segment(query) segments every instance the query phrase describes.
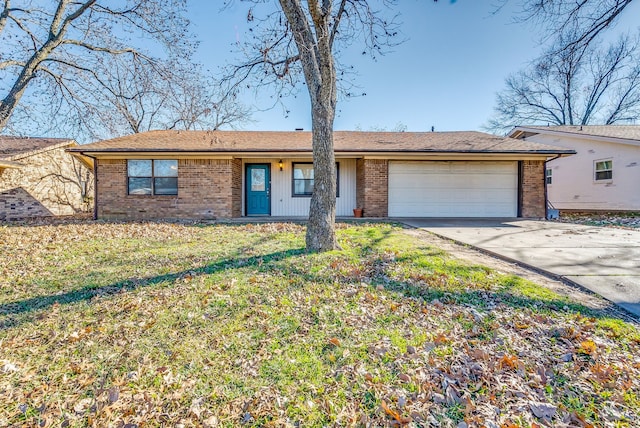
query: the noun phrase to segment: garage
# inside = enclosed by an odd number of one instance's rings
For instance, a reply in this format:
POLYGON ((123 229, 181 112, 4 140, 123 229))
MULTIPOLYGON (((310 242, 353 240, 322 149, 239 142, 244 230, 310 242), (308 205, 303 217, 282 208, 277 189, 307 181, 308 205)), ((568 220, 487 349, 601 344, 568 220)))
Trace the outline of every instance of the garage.
POLYGON ((518 217, 518 162, 514 161, 390 161, 388 174, 388 212, 391 217, 518 217))

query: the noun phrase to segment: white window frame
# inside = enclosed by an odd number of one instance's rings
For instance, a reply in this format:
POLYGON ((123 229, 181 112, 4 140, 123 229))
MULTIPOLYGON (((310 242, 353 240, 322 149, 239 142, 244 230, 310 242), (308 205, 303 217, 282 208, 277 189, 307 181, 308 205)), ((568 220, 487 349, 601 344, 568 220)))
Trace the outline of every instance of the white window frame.
POLYGON ((545 181, 547 185, 549 185, 553 184, 553 169, 551 168, 546 168, 545 175, 545 181))
POLYGON ((605 159, 595 160, 593 166, 593 172, 594 170, 593 176, 594 182, 599 183, 607 183, 612 182, 613 178, 613 161, 610 157, 609 159, 605 159), (606 162, 610 162, 610 168, 607 169, 603 168, 598 170, 598 164, 605 164, 606 162), (610 177, 604 178, 598 178, 598 173, 603 173, 610 172, 610 177))

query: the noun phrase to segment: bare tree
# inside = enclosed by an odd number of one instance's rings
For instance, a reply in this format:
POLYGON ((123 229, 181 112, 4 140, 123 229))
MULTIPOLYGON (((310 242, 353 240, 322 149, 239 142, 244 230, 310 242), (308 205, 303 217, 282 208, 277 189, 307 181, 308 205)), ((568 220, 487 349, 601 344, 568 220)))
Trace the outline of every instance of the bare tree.
POLYGON ((336 181, 333 136, 333 127, 338 95, 337 79, 345 70, 339 68, 339 49, 357 40, 364 41, 364 53, 379 54, 392 43, 397 34, 397 26, 393 15, 385 19, 378 7, 384 9, 395 3, 391 0, 369 1, 359 0, 279 0, 279 9, 260 13, 266 6, 260 0, 253 0, 247 14, 247 21, 254 24, 249 41, 240 47, 247 57, 245 62, 233 68, 230 78, 238 85, 243 84, 260 86, 269 85, 276 86, 280 94, 294 87, 304 79, 311 102, 313 160, 315 180, 306 235, 306 247, 313 251, 326 251, 336 248, 335 225, 336 181))
POLYGON ((170 93, 169 104, 171 114, 167 117, 164 128, 173 129, 203 129, 216 130, 222 128, 236 129, 241 125, 252 121, 251 116, 251 110, 239 100, 237 91, 231 91, 226 83, 204 75, 196 69, 192 69, 191 73, 185 72, 179 76, 183 76, 178 84, 172 85, 166 90, 170 93))
POLYGON ((131 133, 137 133, 155 129, 218 129, 222 127, 233 128, 250 121, 251 111, 231 93, 223 88, 220 82, 205 76, 198 64, 167 60, 157 62, 154 70, 116 61, 109 68, 100 71, 101 83, 90 81, 85 89, 86 96, 73 113, 78 116, 83 115, 82 120, 90 122, 84 129, 91 130, 91 138, 96 139, 131 133), (155 70, 159 67, 163 67, 160 73, 155 70))
POLYGON ((358 131, 379 132, 405 132, 408 130, 408 126, 404 123, 399 121, 392 127, 384 125, 374 125, 370 126, 365 129, 359 124, 356 124, 354 130, 358 131))
POLYGON ((568 33, 574 37, 563 37, 565 44, 558 47, 563 49, 588 45, 593 41, 605 30, 611 27, 633 0, 581 0, 577 1, 557 0, 520 0, 522 8, 521 13, 522 19, 536 22, 546 29, 552 38, 568 33))
MULTIPOLYGON (((634 121, 640 117, 640 39, 624 36, 607 48, 601 48, 595 40, 588 44, 568 44, 565 38, 561 37, 550 47, 545 55, 533 62, 531 66, 506 78, 506 88, 498 93, 494 116, 486 126, 489 130, 500 133, 522 124, 582 125, 591 124, 612 124, 623 121, 634 121)), ((576 40, 571 34, 568 40, 576 40)))
POLYGON ((85 99, 88 82, 102 86, 105 82, 98 71, 108 68, 113 61, 120 60, 140 69, 162 71, 156 65, 157 59, 131 45, 129 41, 138 36, 154 41, 166 51, 179 55, 189 55, 191 39, 187 33, 188 22, 182 18, 186 0, 133 0, 126 2, 116 2, 104 0, 60 0, 53 2, 43 2, 4 0, 0 15, 0 95, 0 131, 4 128, 29 87, 35 97, 55 96, 48 100, 51 117, 69 105, 79 109, 90 107, 85 99))

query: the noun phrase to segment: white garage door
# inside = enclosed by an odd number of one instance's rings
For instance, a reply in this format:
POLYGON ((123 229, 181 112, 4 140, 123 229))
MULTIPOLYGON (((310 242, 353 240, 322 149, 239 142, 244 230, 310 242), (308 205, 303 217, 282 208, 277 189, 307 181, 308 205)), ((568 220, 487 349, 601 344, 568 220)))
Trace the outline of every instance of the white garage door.
POLYGON ((394 217, 517 217, 518 180, 517 162, 451 161, 390 161, 389 166, 389 216, 394 217))

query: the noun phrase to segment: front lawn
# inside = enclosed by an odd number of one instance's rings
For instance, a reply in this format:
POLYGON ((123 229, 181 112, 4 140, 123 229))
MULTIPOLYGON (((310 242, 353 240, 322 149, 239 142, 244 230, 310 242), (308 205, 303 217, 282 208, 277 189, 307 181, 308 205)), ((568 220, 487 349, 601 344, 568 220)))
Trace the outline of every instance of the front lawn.
POLYGON ((341 250, 318 255, 304 252, 304 226, 288 224, 233 225, 190 225, 166 223, 108 223, 88 222, 0 227, 0 426, 137 427, 170 426, 440 426, 444 427, 637 426, 640 416, 640 334, 636 326, 581 306, 518 277, 501 275, 484 266, 464 265, 391 224, 338 225, 341 250))

